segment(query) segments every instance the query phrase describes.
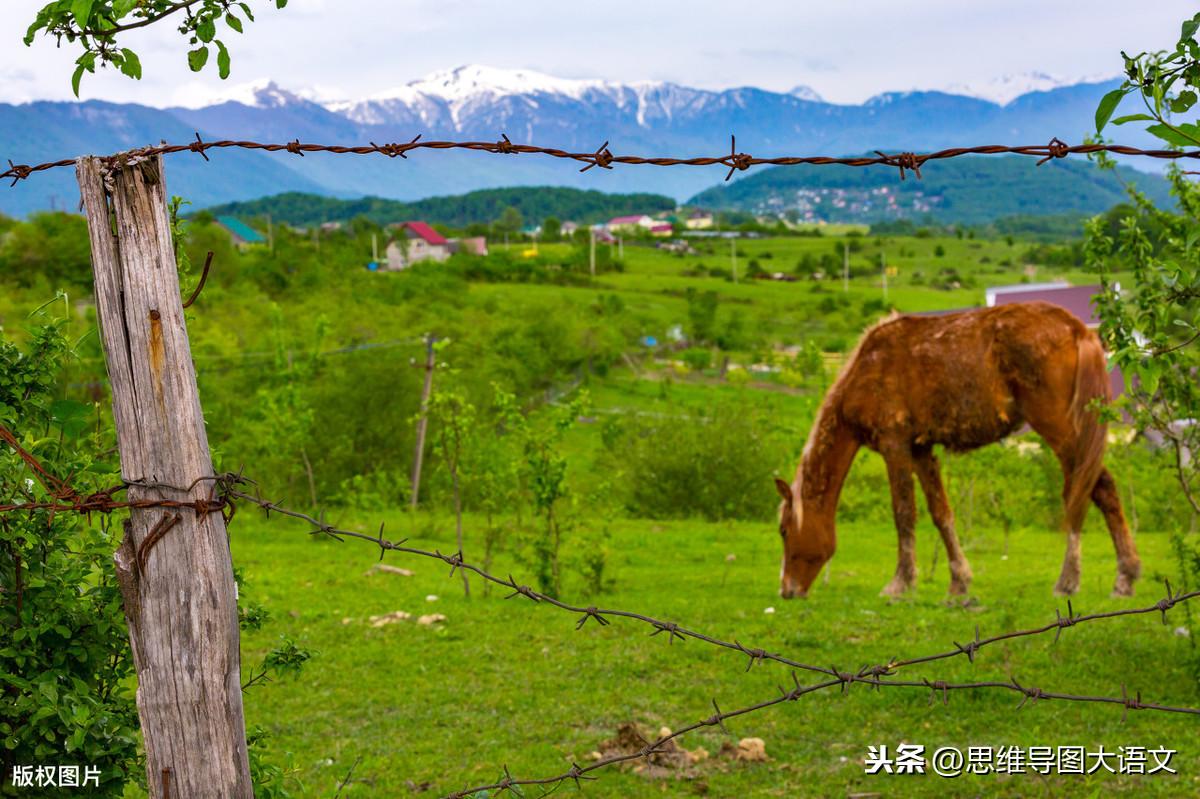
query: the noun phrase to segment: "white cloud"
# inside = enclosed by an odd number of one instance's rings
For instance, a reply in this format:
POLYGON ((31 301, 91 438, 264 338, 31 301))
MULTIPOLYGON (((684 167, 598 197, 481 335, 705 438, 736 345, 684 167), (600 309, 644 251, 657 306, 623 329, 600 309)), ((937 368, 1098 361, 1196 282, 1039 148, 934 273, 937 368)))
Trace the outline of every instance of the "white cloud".
MULTIPOLYGON (((1132 12, 1123 0, 1091 0, 1081 14, 1081 4, 1022 0, 984 4, 947 0, 910 0, 900 11, 892 0, 860 0, 856 3, 743 1, 732 18, 729 3, 706 0, 611 0, 592 12, 575 3, 526 0, 515 4, 458 0, 293 0, 280 12, 267 0, 249 0, 257 18, 244 35, 223 35, 233 54, 233 76, 223 84, 212 68, 193 75, 184 62, 185 41, 168 22, 129 33, 126 43, 140 52, 146 77, 138 83, 112 73, 84 76, 83 97, 164 105, 231 96, 231 87, 273 80, 288 89, 326 99, 370 96, 437 71, 465 64, 534 69, 556 76, 620 81, 665 80, 707 88, 753 85, 783 92, 804 83, 835 102, 859 102, 882 91, 987 84, 1006 75, 1042 72, 1068 79, 1119 71, 1119 51, 1164 48, 1173 43, 1181 20, 1194 10, 1188 0, 1157 0, 1132 12)), ((0 100, 69 99, 74 49, 43 38, 27 49, 19 41, 43 0, 9 0, 0 23, 0 100)))

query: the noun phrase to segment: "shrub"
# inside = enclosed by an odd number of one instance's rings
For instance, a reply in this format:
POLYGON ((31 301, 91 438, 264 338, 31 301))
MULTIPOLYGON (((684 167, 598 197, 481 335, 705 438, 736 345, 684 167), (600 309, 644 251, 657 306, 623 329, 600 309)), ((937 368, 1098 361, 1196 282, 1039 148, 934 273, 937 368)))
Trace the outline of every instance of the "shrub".
POLYGON ((635 515, 653 518, 697 516, 712 520, 727 519, 768 519, 778 505, 772 482, 775 468, 786 460, 787 447, 761 412, 741 404, 728 404, 691 418, 639 419, 625 426, 623 434, 610 444, 609 457, 620 467, 620 492, 627 509, 635 515))

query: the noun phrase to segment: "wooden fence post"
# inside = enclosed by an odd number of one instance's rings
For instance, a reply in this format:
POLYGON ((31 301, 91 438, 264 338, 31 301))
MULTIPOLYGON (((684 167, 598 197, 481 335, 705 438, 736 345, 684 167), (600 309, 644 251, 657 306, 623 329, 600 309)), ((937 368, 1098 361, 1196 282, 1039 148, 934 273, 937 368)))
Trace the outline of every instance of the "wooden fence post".
MULTIPOLYGON (((148 785, 152 799, 216 796, 243 799, 252 798, 243 716, 236 589, 222 513, 155 507, 131 510, 122 543, 114 555, 138 678, 137 703, 147 762, 148 785)), ((161 156, 141 159, 134 157, 110 172, 98 157, 80 158, 76 167, 90 234, 97 310, 110 384, 123 480, 157 484, 153 487, 129 485, 128 499, 208 499, 214 490, 213 471, 184 318, 168 212, 161 156)))

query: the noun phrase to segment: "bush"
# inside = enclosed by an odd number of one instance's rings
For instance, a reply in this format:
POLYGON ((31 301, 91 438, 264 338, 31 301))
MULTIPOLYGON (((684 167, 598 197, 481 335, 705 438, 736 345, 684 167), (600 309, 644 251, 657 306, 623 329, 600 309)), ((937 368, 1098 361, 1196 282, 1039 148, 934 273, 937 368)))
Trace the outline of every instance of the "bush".
MULTIPOLYGON (((121 796, 126 783, 140 773, 132 659, 112 557, 119 537, 119 525, 93 526, 77 514, 38 512, 7 515, 0 529, 0 651, 0 769, 6 782, 14 765, 71 763, 100 769, 100 787, 88 795, 121 796)), ((60 324, 33 329, 28 353, 0 340, 0 422, 14 431, 20 443, 54 475, 75 475, 71 484, 84 495, 118 483, 115 465, 90 456, 111 446, 96 433, 94 405, 58 399, 58 373, 68 350, 60 324)), ((50 500, 50 492, 10 446, 0 445, 0 496, 50 500)))
POLYGON ((639 419, 629 424, 610 446, 609 458, 619 465, 620 492, 626 507, 633 515, 651 518, 698 516, 711 520, 730 519, 767 520, 779 505, 772 483, 775 468, 786 461, 787 446, 762 413, 737 403, 718 407, 699 417, 639 419))

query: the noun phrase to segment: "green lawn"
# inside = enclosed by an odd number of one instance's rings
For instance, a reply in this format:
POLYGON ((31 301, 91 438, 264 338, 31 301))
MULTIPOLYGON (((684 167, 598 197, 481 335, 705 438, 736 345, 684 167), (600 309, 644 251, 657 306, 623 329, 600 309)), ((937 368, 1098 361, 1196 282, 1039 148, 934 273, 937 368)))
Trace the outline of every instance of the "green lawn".
MULTIPOLYGON (((432 796, 497 779, 505 763, 516 777, 549 776, 581 762, 625 721, 673 729, 711 715, 714 697, 724 711, 772 696, 792 679, 782 666, 766 663, 745 674, 746 658, 693 641, 671 645, 634 621, 574 630, 575 618, 552 608, 484 593, 476 580, 469 601, 441 563, 393 555, 386 561, 415 571, 412 577, 367 572, 378 559, 369 544, 311 539, 300 524, 243 512, 232 525, 234 558, 247 577, 246 596, 267 606, 274 620, 243 639, 245 663, 254 663, 283 633, 318 651, 301 678, 254 688, 246 695, 248 723, 269 729, 276 761, 289 752, 306 796, 328 796, 358 757, 363 759, 343 797, 432 796), (446 624, 431 628, 406 622, 373 629, 367 617, 397 611, 446 614, 446 624), (430 786, 427 793, 410 793, 410 783, 430 786)), ((1017 711, 1018 695, 1000 691, 952 694, 946 707, 922 689, 875 692, 855 686, 847 694, 819 693, 730 722, 733 735, 763 738, 770 761, 742 764, 713 757, 690 779, 648 779, 618 768, 604 770, 583 790, 590 796, 1056 796, 1190 796, 1200 791, 1200 747, 1194 743, 1195 717, 1133 711, 1123 724, 1121 708, 1041 701, 1017 711), (862 765, 869 744, 944 746, 1164 746, 1181 750, 1172 763, 1181 776, 867 776, 862 765)), ((644 612, 725 638, 842 669, 951 648, 954 640, 1046 623, 1063 604, 1050 595, 1062 552, 1060 536, 1039 530, 1014 534, 1005 560, 998 534, 977 533, 964 542, 975 571, 974 600, 968 608, 947 604, 944 552, 934 573, 929 570, 935 533, 925 520, 918 535, 922 579, 913 597, 893 602, 878 597, 894 566, 895 534, 888 526, 844 528, 827 581, 818 583, 809 601, 782 602, 777 595, 779 537, 768 524, 621 521, 612 525, 610 564, 616 587, 600 596, 585 598, 580 578, 567 578, 566 599, 644 612)), ((908 670, 911 677, 949 680, 1000 679, 1072 693, 1120 695, 1122 684, 1148 701, 1196 706, 1200 697, 1181 657, 1190 643, 1173 632, 1186 616, 1176 609, 1164 627, 1156 614, 1101 622, 1066 630, 1056 646, 1052 635, 997 644, 982 651, 973 667, 963 658, 908 670)), ((1086 612, 1150 604, 1163 593, 1155 578, 1172 569, 1168 537, 1157 533, 1139 536, 1146 572, 1136 600, 1109 599, 1114 562, 1111 546, 1094 517, 1086 537, 1084 580, 1074 608, 1086 612)), ((388 517, 391 535, 411 535, 415 546, 453 550, 449 519, 388 517)), ((719 752, 723 735, 709 730, 683 738, 683 746, 719 752)), ((379 519, 331 518, 331 522, 373 530, 379 519)), ((502 556, 495 571, 523 575, 521 566, 502 556)), ((469 520, 466 553, 477 546, 469 520)))

